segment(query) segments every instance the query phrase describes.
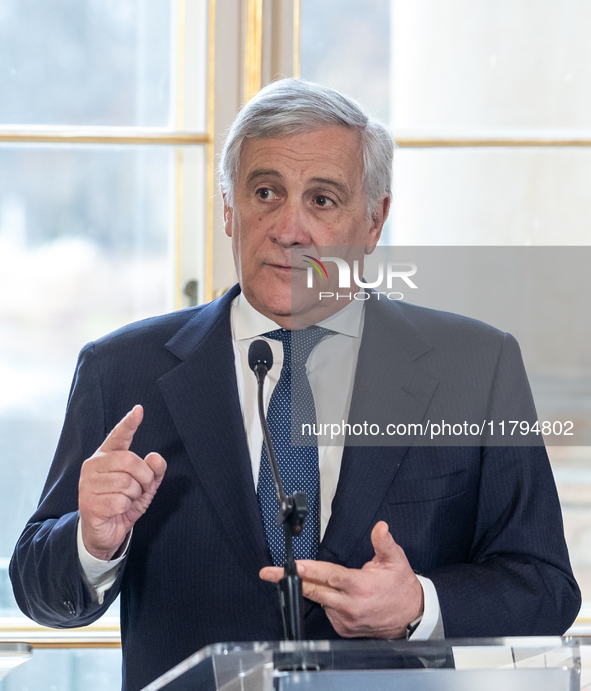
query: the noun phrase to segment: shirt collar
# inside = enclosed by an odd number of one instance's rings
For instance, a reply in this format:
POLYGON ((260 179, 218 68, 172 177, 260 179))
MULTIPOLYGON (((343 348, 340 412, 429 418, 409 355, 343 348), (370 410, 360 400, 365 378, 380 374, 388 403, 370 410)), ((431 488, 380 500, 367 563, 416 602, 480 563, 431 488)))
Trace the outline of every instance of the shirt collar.
MULTIPOLYGON (((231 321, 232 333, 235 340, 245 340, 257 337, 267 332, 280 328, 276 323, 256 310, 247 300, 242 292, 233 300, 231 311, 231 321)), ((346 306, 317 325, 338 333, 352 337, 360 337, 362 328, 362 320, 364 312, 364 301, 358 300, 353 300, 346 306)))

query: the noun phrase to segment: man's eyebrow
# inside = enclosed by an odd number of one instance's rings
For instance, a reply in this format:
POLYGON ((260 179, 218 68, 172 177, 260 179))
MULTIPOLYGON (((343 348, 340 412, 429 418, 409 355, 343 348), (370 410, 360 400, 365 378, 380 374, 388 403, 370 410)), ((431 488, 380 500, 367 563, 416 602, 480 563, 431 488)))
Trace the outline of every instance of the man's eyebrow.
POLYGON ((246 180, 246 184, 249 185, 259 177, 275 177, 282 180, 283 178, 282 174, 278 171, 274 169, 266 169, 260 168, 252 171, 248 175, 246 180))
MULTIPOLYGON (((346 185, 332 178, 314 177, 308 181, 315 184, 333 186, 346 201, 350 198, 350 190, 346 185)), ((261 177, 274 177, 280 180, 284 179, 283 175, 278 171, 274 169, 264 168, 258 168, 249 173, 246 180, 246 184, 249 185, 261 177)))
POLYGON ((350 198, 350 191, 346 185, 336 180, 328 178, 314 177, 309 181, 318 184, 328 185, 333 187, 346 199, 350 198))

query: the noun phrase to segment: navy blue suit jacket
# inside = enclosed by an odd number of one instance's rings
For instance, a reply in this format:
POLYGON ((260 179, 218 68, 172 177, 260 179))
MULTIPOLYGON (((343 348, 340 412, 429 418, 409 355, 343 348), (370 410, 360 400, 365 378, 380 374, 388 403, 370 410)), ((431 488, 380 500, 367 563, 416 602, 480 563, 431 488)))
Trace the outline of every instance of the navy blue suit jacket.
MULTIPOLYGON (((231 301, 240 290, 236 287, 216 302, 133 324, 85 347, 80 355, 60 441, 40 503, 17 544, 10 569, 16 598, 24 613, 43 624, 60 627, 82 626, 98 619, 120 591, 125 689, 136 691, 204 645, 217 641, 281 639, 282 629, 276 588, 258 578, 259 568, 271 564, 256 495, 238 396, 229 318, 231 301), (141 456, 156 450, 166 458, 169 467, 151 507, 135 526, 127 558, 102 606, 94 604, 82 579, 76 548, 78 482, 82 461, 92 455, 115 424, 138 402, 146 412, 131 449, 141 456)), ((317 558, 357 569, 374 556, 369 535, 376 522, 384 519, 416 571, 432 579, 438 591, 446 637, 562 634, 573 621, 580 604, 580 594, 572 574, 564 540, 560 507, 544 448, 419 447, 413 446, 346 446, 331 517, 317 558)), ((368 305, 349 419, 400 422, 443 418, 450 402, 460 401, 470 419, 489 419, 499 410, 510 410, 514 399, 530 395, 517 345, 512 337, 473 320, 408 305, 371 300, 368 305)), ((307 602, 305 625, 308 638, 338 637, 320 606, 307 602)))

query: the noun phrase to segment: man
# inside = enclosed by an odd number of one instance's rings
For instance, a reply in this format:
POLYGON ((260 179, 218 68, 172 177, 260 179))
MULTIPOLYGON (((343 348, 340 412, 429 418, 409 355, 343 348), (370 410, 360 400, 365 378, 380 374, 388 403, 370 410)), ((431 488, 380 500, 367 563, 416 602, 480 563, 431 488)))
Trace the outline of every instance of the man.
MULTIPOLYGON (((280 342, 294 325, 321 323, 327 330, 305 363, 309 385, 320 416, 327 382, 338 380, 342 413, 352 421, 371 413, 394 421, 445 413, 447 401, 460 398, 470 416, 510 408, 516 393, 529 392, 517 346, 511 337, 471 320, 404 305, 376 301, 320 304, 292 299, 292 287, 304 274, 291 255, 300 249, 317 258, 317 247, 345 246, 369 253, 376 247, 390 205, 392 137, 353 102, 333 90, 297 80, 282 80, 264 89, 241 111, 229 134, 222 159, 221 188, 224 196, 226 232, 231 238, 240 285, 214 303, 133 324, 82 349, 64 427, 39 507, 20 538, 10 567, 16 596, 23 611, 43 624, 67 627, 91 623, 120 595, 125 689, 139 689, 199 648, 214 641, 281 639, 282 629, 275 585, 281 571, 271 554, 260 479, 267 470, 255 405, 255 382, 247 362, 248 345, 262 336, 271 344, 275 361, 266 395, 270 410, 289 350, 280 342), (372 392, 383 387, 385 410, 376 410, 372 392)), ((493 636, 562 633, 573 622, 581 600, 569 565, 555 487, 544 448, 452 448, 352 446, 348 444, 318 449, 319 497, 316 524, 322 540, 299 565, 306 598, 305 631, 308 638, 434 636, 493 636)))

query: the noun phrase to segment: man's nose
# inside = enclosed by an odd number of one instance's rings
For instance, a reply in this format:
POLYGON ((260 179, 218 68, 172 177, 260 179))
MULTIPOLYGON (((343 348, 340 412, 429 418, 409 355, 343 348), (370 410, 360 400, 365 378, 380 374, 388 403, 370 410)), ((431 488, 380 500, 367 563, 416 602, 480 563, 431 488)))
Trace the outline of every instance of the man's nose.
POLYGON ((287 201, 278 211, 275 221, 270 232, 271 239, 284 247, 291 247, 300 245, 308 247, 311 243, 310 230, 306 218, 305 210, 296 202, 287 201))

